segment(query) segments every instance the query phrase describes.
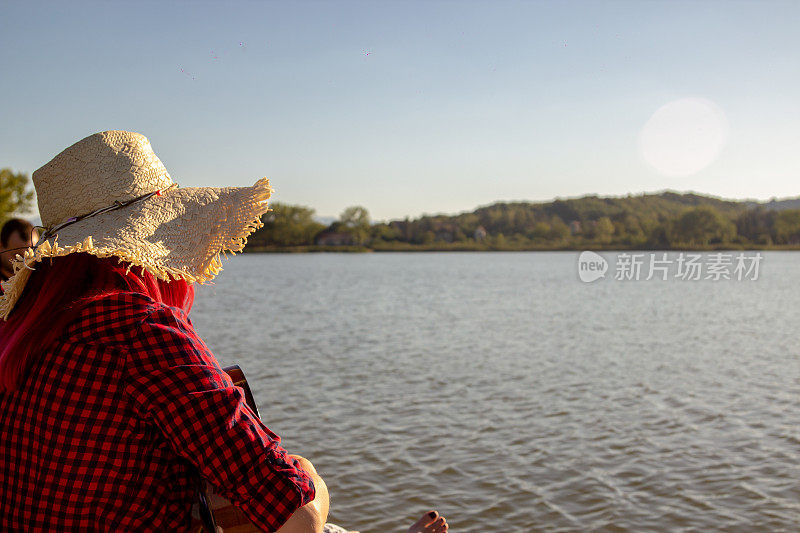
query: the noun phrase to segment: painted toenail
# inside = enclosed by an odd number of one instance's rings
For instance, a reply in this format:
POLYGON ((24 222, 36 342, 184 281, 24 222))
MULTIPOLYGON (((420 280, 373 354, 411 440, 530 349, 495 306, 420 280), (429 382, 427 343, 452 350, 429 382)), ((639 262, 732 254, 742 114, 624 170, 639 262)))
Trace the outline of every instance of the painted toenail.
POLYGON ((433 511, 429 513, 429 515, 432 519, 433 518, 436 516, 436 512, 434 511, 433 511))

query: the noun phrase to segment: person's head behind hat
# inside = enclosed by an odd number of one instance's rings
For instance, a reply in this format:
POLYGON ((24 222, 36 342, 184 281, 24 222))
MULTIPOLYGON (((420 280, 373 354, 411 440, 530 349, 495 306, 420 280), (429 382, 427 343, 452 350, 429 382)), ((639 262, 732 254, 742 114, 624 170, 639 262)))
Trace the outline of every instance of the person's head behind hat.
POLYGON ((13 273, 12 262, 14 258, 18 254, 22 255, 26 249, 34 245, 38 239, 38 235, 32 224, 26 220, 19 218, 13 218, 6 221, 0 230, 0 278, 7 279, 13 273))
POLYGON ((19 218, 13 218, 6 221, 0 230, 0 245, 6 249, 11 248, 11 244, 9 240, 14 237, 14 233, 20 239, 24 241, 32 241, 36 234, 34 227, 29 221, 19 218))

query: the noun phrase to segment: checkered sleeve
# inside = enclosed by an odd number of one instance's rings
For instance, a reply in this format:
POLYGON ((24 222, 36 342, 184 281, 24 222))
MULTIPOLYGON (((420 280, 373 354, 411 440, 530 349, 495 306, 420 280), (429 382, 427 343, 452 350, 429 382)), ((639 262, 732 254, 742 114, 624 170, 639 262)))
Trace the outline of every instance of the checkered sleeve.
POLYGON ((193 463, 217 491, 241 509, 255 525, 265 531, 276 531, 297 509, 314 499, 315 491, 312 479, 280 445, 280 438, 266 427, 248 406, 242 389, 235 386, 186 319, 175 309, 156 303, 137 326, 126 361, 125 390, 139 416, 157 426, 176 453, 193 463))

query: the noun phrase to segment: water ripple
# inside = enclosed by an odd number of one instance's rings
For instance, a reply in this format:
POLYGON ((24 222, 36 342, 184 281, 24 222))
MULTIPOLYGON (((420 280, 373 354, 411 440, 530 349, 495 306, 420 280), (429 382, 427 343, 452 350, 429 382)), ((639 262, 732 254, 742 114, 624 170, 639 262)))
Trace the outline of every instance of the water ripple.
POLYGON ((766 253, 762 279, 751 283, 613 282, 582 285, 574 274, 576 254, 566 253, 367 254, 249 255, 234 257, 214 286, 200 287, 191 319, 223 364, 239 363, 247 374, 264 419, 290 451, 310 457, 327 482, 332 496, 331 520, 368 533, 398 530, 430 507, 438 508, 457 532, 518 531, 574 532, 595 531, 794 531, 800 522, 800 361, 794 326, 800 309, 793 280, 799 253, 766 253))

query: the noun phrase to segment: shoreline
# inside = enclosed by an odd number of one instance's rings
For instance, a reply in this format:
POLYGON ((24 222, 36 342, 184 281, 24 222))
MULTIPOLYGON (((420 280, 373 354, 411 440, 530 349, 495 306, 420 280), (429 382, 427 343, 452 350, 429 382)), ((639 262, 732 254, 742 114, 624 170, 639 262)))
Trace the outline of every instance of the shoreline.
POLYGON ((511 246, 500 247, 487 245, 483 246, 472 244, 462 246, 444 245, 412 245, 387 247, 351 246, 321 246, 313 245, 291 246, 270 246, 246 247, 242 253, 348 253, 435 252, 578 252, 589 250, 597 252, 651 252, 656 251, 675 252, 760 251, 800 251, 800 245, 777 245, 761 246, 726 244, 709 246, 657 247, 614 245, 599 245, 587 243, 582 247, 570 246, 515 247, 511 246))

